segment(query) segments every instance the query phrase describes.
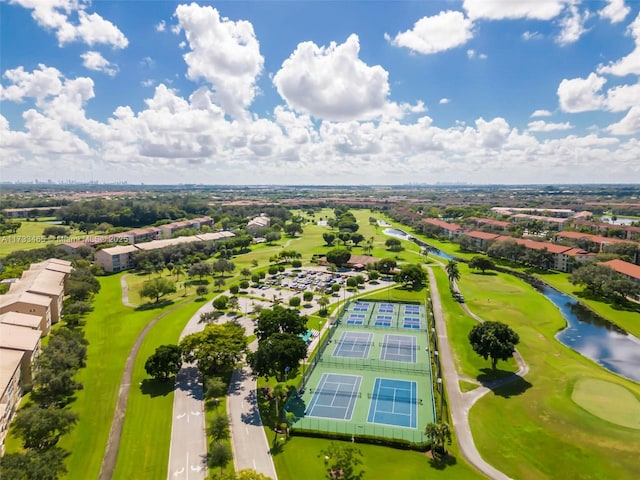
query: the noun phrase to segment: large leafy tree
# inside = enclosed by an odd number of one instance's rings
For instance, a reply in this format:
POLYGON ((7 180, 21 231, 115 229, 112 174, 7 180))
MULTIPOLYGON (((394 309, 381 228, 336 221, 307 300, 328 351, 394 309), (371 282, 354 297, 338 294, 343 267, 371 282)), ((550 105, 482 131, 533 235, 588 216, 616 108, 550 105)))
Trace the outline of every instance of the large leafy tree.
POLYGON ((468 337, 471 345, 474 351, 485 359, 491 358, 492 369, 495 370, 498 360, 508 360, 513 354, 515 350, 515 346, 519 343, 519 335, 504 323, 492 321, 487 321, 473 327, 468 337))
POLYGON ((15 420, 14 425, 15 432, 23 439, 23 447, 29 449, 42 449, 49 448, 55 445, 61 436, 69 432, 78 419, 78 415, 67 409, 60 409, 52 406, 47 408, 41 408, 35 404, 20 410, 15 420))
POLYGON ((377 261, 376 267, 381 273, 386 274, 390 273, 391 271, 397 267, 397 263, 394 259, 390 258, 384 258, 386 259, 381 259, 378 263, 377 261))
POLYGON ((220 325, 214 324, 206 326, 204 330, 187 336, 179 343, 183 352, 184 358, 187 362, 197 362, 198 368, 205 376, 229 373, 242 358, 246 351, 246 340, 244 328, 236 322, 227 322, 220 325))
POLYGON ((162 345, 156 348, 155 352, 145 361, 145 370, 149 375, 158 380, 165 380, 179 372, 182 365, 182 349, 177 345, 170 344, 168 345, 162 345))
POLYGON ((490 270, 496 267, 495 266, 492 260, 486 257, 480 256, 475 256, 470 260, 468 264, 470 268, 480 270, 484 274, 486 270, 490 270))
POLYGON ((218 440, 211 443, 207 455, 207 462, 208 466, 212 469, 218 467, 220 468, 221 472, 228 463, 233 459, 233 455, 230 447, 227 443, 218 440))
POLYGON ((249 355, 249 361, 254 372, 258 375, 266 378, 274 376, 280 381, 284 380, 286 373, 289 369, 293 370, 297 369, 300 361, 306 357, 307 353, 307 345, 299 335, 290 333, 276 333, 263 340, 259 340, 258 347, 255 353, 249 355))
POLYGON ((409 264, 403 266, 399 274, 395 278, 396 281, 400 282, 404 285, 416 289, 422 288, 422 287, 426 281, 426 274, 424 270, 420 265, 409 264))
POLYGON ((327 253, 326 256, 327 261, 334 264, 339 267, 345 265, 349 260, 351 256, 351 252, 347 249, 343 247, 340 247, 329 250, 327 253))
POLYGON ((334 233, 330 232, 326 232, 322 234, 323 238, 324 242, 325 240, 326 245, 332 246, 335 240, 336 236, 334 233))
POLYGON ((156 304, 164 296, 176 292, 176 284, 171 279, 160 277, 158 277, 144 282, 141 290, 140 291, 140 297, 154 299, 156 304))
POLYGON ((20 453, 8 453, 0 458, 0 478, 4 479, 19 480, 58 480, 61 476, 67 472, 64 462, 64 458, 69 454, 64 450, 58 447, 54 447, 41 450, 31 450, 20 453))
POLYGON ((615 300, 621 300, 626 296, 637 296, 640 292, 640 286, 609 267, 602 265, 591 263, 576 269, 571 275, 570 280, 574 285, 582 286, 590 293, 597 296, 613 298, 615 300))
POLYGON ((363 478, 364 470, 357 471, 358 467, 363 463, 362 458, 362 452, 353 444, 341 442, 331 442, 328 447, 320 452, 320 455, 324 461, 326 469, 326 479, 359 480, 363 478))
POLYGON ((295 335, 299 335, 305 333, 307 329, 307 317, 300 315, 298 310, 294 309, 285 308, 276 304, 272 309, 263 308, 260 312, 256 332, 257 338, 261 341, 276 333, 290 333, 295 335))

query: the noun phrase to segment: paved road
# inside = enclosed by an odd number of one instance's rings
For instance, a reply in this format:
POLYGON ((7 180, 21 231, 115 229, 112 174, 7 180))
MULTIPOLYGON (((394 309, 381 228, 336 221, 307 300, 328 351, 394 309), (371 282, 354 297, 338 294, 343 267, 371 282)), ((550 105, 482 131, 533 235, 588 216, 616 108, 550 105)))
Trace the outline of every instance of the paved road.
MULTIPOLYGON (((247 469, 254 470, 273 479, 278 479, 270 450, 270 446, 264 430, 257 402, 257 382, 248 366, 233 372, 227 399, 227 407, 230 418, 231 441, 234 455, 234 464, 236 471, 247 469)), ((241 311, 248 312, 252 310, 252 304, 260 303, 265 307, 270 307, 270 303, 239 297, 239 304, 241 311)), ((246 317, 242 317, 237 320, 245 327, 246 335, 251 335, 255 332, 252 321, 246 317)), ((257 347, 257 340, 248 346, 253 352, 257 347)))
MULTIPOLYGON (((197 370, 192 364, 184 363, 176 378, 176 387, 174 393, 171 441, 167 476, 168 480, 204 480, 207 475, 206 456, 207 452, 206 435, 206 422, 205 418, 202 380, 197 370)), ((194 314, 185 327, 180 338, 203 329, 205 324, 198 324, 201 313, 212 310, 211 302, 208 302, 194 314)))
POLYGON ((449 406, 452 418, 453 426, 463 457, 483 474, 495 480, 508 480, 509 477, 485 461, 481 456, 474 442, 468 419, 469 410, 475 401, 488 391, 488 389, 480 395, 470 401, 472 397, 464 397, 459 388, 459 378, 454 363, 452 351, 448 340, 446 326, 443 316, 441 303, 434 274, 431 267, 428 267, 432 302, 438 338, 439 357, 444 374, 445 384, 447 389, 449 406))

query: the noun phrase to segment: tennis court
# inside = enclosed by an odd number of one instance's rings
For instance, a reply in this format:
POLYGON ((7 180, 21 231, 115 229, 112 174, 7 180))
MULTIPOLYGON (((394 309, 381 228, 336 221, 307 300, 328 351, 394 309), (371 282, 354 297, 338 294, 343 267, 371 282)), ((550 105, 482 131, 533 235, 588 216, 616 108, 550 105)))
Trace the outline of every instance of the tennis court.
POLYGON ((357 301, 352 304, 351 309, 352 312, 359 312, 363 313, 367 312, 371 310, 372 304, 368 302, 357 301))
POLYGON ((374 326, 377 327, 391 327, 393 323, 393 316, 391 315, 381 314, 377 314, 375 317, 375 321, 374 326))
POLYGON ((347 319, 346 323, 349 325, 363 325, 366 317, 366 314, 356 313, 350 313, 347 319))
POLYGON ((370 349, 373 342, 373 333, 361 332, 344 331, 333 353, 333 357, 342 357, 364 359, 368 358, 370 349))
POLYGON ((417 340, 415 336, 401 335, 385 334, 384 337, 380 354, 380 359, 386 361, 404 362, 411 363, 416 363, 417 357, 417 340))
POLYGON ((378 377, 375 381, 373 392, 370 396, 371 400, 367 422, 411 428, 416 428, 417 424, 417 407, 418 403, 417 394, 417 382, 404 380, 382 378, 378 377))
POLYGON ((309 417, 319 417, 340 420, 350 420, 352 416, 356 400, 360 395, 359 391, 362 379, 360 376, 328 373, 323 374, 317 387, 313 392, 313 396, 305 415, 309 417))

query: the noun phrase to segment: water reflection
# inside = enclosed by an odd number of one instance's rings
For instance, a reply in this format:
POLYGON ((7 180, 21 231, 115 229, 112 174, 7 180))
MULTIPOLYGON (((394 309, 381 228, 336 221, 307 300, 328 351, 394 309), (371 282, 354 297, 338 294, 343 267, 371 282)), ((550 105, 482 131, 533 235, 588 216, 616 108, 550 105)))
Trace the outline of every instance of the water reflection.
POLYGON ((447 260, 452 260, 455 258, 446 253, 420 240, 401 230, 394 228, 386 228, 381 232, 385 235, 402 239, 412 241, 424 249, 425 247, 429 247, 429 254, 437 256, 447 260))
POLYGON ((577 302, 575 299, 556 290, 545 286, 540 291, 558 307, 567 322, 567 327, 556 335, 557 340, 613 372, 633 380, 640 382, 640 339, 627 333, 622 329, 596 314, 577 302))

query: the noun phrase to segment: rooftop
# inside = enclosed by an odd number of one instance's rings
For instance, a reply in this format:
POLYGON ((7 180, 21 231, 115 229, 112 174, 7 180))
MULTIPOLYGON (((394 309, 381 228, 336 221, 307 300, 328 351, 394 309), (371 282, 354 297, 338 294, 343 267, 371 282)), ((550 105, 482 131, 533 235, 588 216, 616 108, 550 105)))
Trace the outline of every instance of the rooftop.
POLYGON ((600 263, 611 268, 617 272, 637 280, 640 280, 640 266, 627 262, 617 259, 615 259, 600 263))
POLYGON ((13 325, 35 329, 38 329, 40 326, 41 318, 40 316, 16 312, 8 312, 0 315, 0 323, 8 324, 13 325))
POLYGON ((20 365, 23 356, 23 352, 15 350, 4 349, 0 349, 0 397, 3 395, 11 379, 20 365))
POLYGON ((39 342, 41 337, 41 332, 37 330, 9 324, 0 323, 0 348, 13 350, 28 351, 32 351, 37 348, 39 342))

